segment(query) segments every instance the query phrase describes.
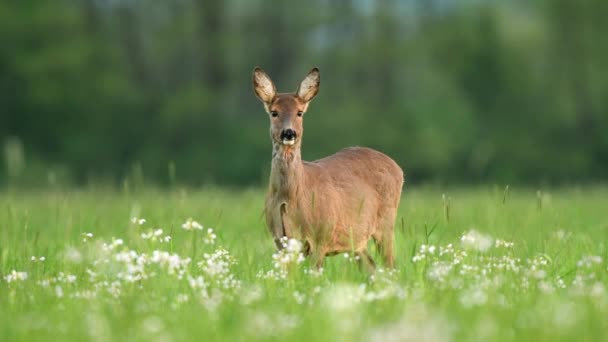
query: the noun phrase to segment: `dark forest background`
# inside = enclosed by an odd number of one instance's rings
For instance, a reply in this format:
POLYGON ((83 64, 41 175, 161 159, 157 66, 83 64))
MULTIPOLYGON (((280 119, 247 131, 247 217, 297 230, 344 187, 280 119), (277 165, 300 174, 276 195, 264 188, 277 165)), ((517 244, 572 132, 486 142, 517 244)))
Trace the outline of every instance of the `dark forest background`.
POLYGON ((140 182, 225 185, 262 184, 268 172, 271 153, 267 117, 251 89, 251 70, 258 64, 270 74, 280 91, 294 91, 311 66, 321 69, 321 90, 306 116, 303 157, 311 161, 350 145, 367 145, 387 153, 405 168, 408 183, 579 183, 605 180, 608 173, 608 0, 451 1, 447 0, 318 0, 296 1, 231 0, 72 0, 38 1, 0 1, 0 183, 32 185, 140 182))

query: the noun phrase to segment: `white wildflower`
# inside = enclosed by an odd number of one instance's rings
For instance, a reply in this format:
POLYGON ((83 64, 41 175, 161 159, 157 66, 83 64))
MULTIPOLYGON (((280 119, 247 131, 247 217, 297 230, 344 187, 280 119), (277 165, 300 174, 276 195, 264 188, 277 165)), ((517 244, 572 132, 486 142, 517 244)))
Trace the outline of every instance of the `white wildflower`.
POLYGON ((289 239, 285 237, 280 240, 284 248, 274 253, 272 257, 274 262, 273 263, 274 268, 279 269, 286 270, 292 265, 296 265, 301 263, 305 260, 302 251, 303 244, 299 241, 294 239, 289 239))
POLYGON ((82 239, 83 242, 87 242, 88 240, 93 238, 93 234, 89 232, 86 232, 81 234, 82 238, 82 239))
POLYGON ((203 226, 199 223, 191 218, 188 218, 185 223, 182 224, 182 228, 185 230, 189 231, 196 230, 202 230, 203 228, 203 226))
POLYGON ((197 263, 197 264, 209 278, 211 278, 218 287, 225 289, 239 289, 241 284, 230 271, 230 267, 236 264, 236 259, 229 254, 227 250, 220 248, 211 254, 205 253, 203 256, 204 260, 197 263))
POLYGON ((217 237, 212 228, 208 228, 207 231, 207 233, 204 238, 203 241, 205 244, 214 244, 217 237))
POLYGON ((8 283, 21 281, 25 281, 28 277, 28 273, 26 272, 19 272, 15 270, 12 270, 9 274, 4 277, 5 281, 8 283))
POLYGON ((514 243, 498 239, 495 242, 494 247, 497 248, 503 247, 506 248, 512 248, 514 247, 514 243))
POLYGON ((81 263, 83 258, 82 255, 79 250, 73 247, 69 247, 65 250, 64 255, 65 259, 70 262, 76 264, 81 263))
POLYGON ((452 270, 453 266, 452 264, 447 262, 441 261, 435 261, 430 267, 427 273, 427 277, 431 280, 439 282, 443 282, 452 270))
POLYGON ((118 239, 112 238, 112 242, 109 244, 107 243, 103 243, 102 246, 103 250, 107 252, 110 252, 114 250, 125 243, 123 241, 122 239, 118 239))
POLYGON ((180 304, 188 302, 189 298, 190 297, 186 294, 178 294, 176 297, 176 302, 180 304))
POLYGON ((352 253, 344 253, 343 255, 345 259, 352 263, 354 262, 358 262, 360 260, 360 256, 356 254, 352 253))
POLYGON ((165 242, 170 242, 171 238, 169 235, 165 236, 161 236, 163 235, 163 229, 157 228, 159 229, 150 229, 148 232, 142 233, 140 235, 142 239, 151 241, 156 242, 154 241, 165 242))
POLYGON ((176 275, 180 279, 182 278, 185 272, 187 267, 191 262, 191 258, 182 258, 177 254, 170 254, 170 252, 154 250, 149 260, 153 263, 157 264, 166 268, 168 274, 172 275, 176 275))
POLYGON ((327 307, 334 311, 344 313, 354 310, 361 302, 364 296, 365 290, 365 285, 358 286, 353 284, 338 284, 328 288, 325 294, 323 301, 327 307))
POLYGON ((413 261, 415 263, 423 260, 427 257, 423 254, 417 254, 412 257, 412 263, 413 261))
POLYGON ((200 296, 200 301, 203 306, 209 311, 215 311, 223 301, 224 297, 224 293, 222 291, 214 290, 212 292, 211 290, 211 295, 205 295, 201 297, 200 296))
POLYGON ((361 340, 376 342, 403 342, 424 341, 447 342, 452 341, 453 328, 451 324, 444 315, 439 312, 433 312, 423 305, 417 304, 407 308, 402 318, 396 322, 384 324, 370 330, 367 336, 361 340))
POLYGON ((539 281, 537 286, 540 291, 547 294, 550 294, 555 292, 555 288, 550 282, 544 281, 539 281))
POLYGON ((312 268, 306 269, 305 268, 304 273, 309 275, 314 278, 317 278, 323 275, 324 269, 323 267, 318 267, 320 268, 312 268))
POLYGON ((533 269, 535 270, 531 270, 527 273, 533 278, 538 279, 543 279, 545 278, 547 274, 545 270, 541 269, 533 269))
POLYGON ((599 297, 604 297, 606 290, 602 282, 596 282, 590 287, 589 292, 589 294, 590 296, 598 298, 599 297))
POLYGON ((256 274, 256 278, 261 279, 283 280, 286 279, 288 274, 286 270, 282 269, 272 269, 265 272, 264 271, 260 271, 256 274))
POLYGON ((242 305, 249 305, 261 299, 263 299, 262 298, 264 294, 262 289, 259 285, 255 284, 245 288, 241 291, 240 292, 240 301, 242 305))
POLYGON ((145 224, 146 220, 147 219, 135 217, 132 217, 131 220, 132 223, 138 225, 142 226, 141 225, 145 224))
POLYGON ((486 251, 491 247, 493 242, 491 237, 487 235, 482 234, 473 229, 461 236, 461 242, 462 246, 466 249, 470 249, 475 250, 482 252, 486 251))
POLYGON ((600 264, 604 261, 603 260, 601 256, 596 256, 592 255, 590 256, 586 256, 581 259, 577 262, 577 267, 582 268, 590 268, 594 265, 600 264))
POLYGON ((55 294, 58 298, 62 298, 64 296, 64 292, 62 287, 58 285, 55 288, 55 294))
POLYGON ((115 298, 119 298, 121 294, 122 290, 121 289, 121 283, 118 281, 114 281, 111 283, 107 284, 106 289, 109 294, 113 297, 115 298))
POLYGON ((446 246, 439 246, 439 255, 441 256, 454 254, 454 250, 453 243, 452 245, 451 243, 446 246))
POLYGON ((486 292, 482 289, 478 287, 474 287, 467 290, 463 291, 460 297, 460 301, 463 306, 469 308, 475 306, 480 306, 485 304, 488 300, 488 296, 486 292))
POLYGON ((189 275, 188 278, 188 282, 191 288, 197 290, 202 289, 206 290, 208 286, 203 277, 199 276, 195 278, 189 275))
POLYGON ((88 300, 93 299, 97 297, 97 292, 90 290, 85 290, 83 291, 78 291, 71 294, 70 297, 73 298, 86 299, 88 300))
MULTIPOLYGON (((429 258, 434 255, 437 249, 437 247, 433 245, 429 245, 423 244, 420 246, 417 254, 413 256, 412 260, 414 263, 427 259, 427 255, 429 258)), ((440 256, 442 251, 442 247, 439 247, 440 254, 440 256)))
POLYGON ((300 305, 304 303, 306 299, 306 296, 302 293, 298 291, 295 291, 293 294, 293 296, 297 304, 301 304, 300 305))
POLYGON ((298 253, 302 251, 302 249, 303 245, 301 241, 294 239, 289 239, 285 247, 288 253, 298 253))
POLYGON ((257 311, 250 315, 249 321, 246 327, 248 334, 261 338, 277 337, 282 334, 284 334, 290 330, 294 329, 299 323, 297 316, 281 313, 277 313, 272 316, 263 312, 257 311))

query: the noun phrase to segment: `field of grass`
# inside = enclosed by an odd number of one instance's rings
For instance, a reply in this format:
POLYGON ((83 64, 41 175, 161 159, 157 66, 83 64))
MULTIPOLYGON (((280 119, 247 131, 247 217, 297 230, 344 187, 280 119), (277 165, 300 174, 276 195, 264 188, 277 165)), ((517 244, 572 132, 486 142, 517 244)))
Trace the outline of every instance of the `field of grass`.
MULTIPOLYGON (((130 193, 98 190, 26 192, 6 191, 0 194, 0 341, 65 340, 121 341, 260 340, 460 341, 465 340, 497 341, 608 340, 608 256, 606 245, 608 234, 608 188, 577 188, 553 190, 487 188, 469 189, 405 189, 396 226, 396 271, 379 268, 373 276, 359 270, 351 255, 328 257, 321 272, 299 258, 297 242, 289 242, 289 248, 278 255, 263 223, 263 192, 259 190, 233 191, 213 189, 163 191, 151 189, 130 193)), ((380 257, 372 250, 377 263, 380 257)))

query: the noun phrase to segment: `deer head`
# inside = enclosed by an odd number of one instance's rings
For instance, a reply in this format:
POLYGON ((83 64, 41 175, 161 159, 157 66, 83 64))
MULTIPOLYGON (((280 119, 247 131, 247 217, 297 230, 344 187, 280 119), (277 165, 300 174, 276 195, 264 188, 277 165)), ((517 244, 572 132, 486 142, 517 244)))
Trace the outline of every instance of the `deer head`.
POLYGON ((311 100, 315 97, 318 92, 320 83, 320 76, 318 68, 313 68, 307 75, 301 83, 295 93, 277 93, 275 85, 267 74, 261 68, 257 67, 253 70, 253 85, 256 96, 262 101, 270 119, 270 134, 274 145, 286 148, 299 147, 303 134, 303 116, 306 111, 311 100))

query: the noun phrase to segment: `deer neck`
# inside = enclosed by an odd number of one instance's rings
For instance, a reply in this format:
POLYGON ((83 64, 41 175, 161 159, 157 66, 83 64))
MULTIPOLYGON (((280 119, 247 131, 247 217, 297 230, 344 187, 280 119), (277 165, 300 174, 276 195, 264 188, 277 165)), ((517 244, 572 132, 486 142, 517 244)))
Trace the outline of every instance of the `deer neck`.
POLYGON ((282 202, 288 203, 296 199, 303 187, 304 173, 299 142, 292 146, 288 146, 275 142, 273 144, 273 154, 271 167, 270 184, 271 195, 282 202))

